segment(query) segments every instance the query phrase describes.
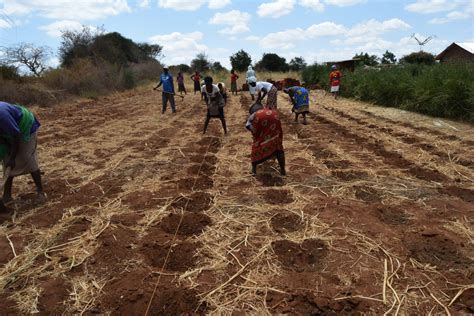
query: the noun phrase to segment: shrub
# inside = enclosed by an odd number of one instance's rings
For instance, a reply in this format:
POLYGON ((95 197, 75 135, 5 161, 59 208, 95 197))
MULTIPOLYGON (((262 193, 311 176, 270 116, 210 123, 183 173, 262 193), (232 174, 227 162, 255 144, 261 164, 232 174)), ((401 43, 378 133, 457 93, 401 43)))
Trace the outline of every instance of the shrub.
POLYGON ((396 107, 429 115, 463 120, 474 123, 474 73, 472 65, 462 65, 442 64, 433 66, 419 65, 408 65, 379 69, 358 69, 353 73, 345 72, 343 77, 341 93, 347 97, 351 97, 385 106, 396 107))
POLYGON ((7 80, 19 80, 20 78, 19 74, 18 73, 18 68, 12 65, 0 65, 0 78, 7 80))
POLYGON ((435 56, 432 54, 425 52, 421 51, 419 52, 415 52, 405 56, 399 60, 401 63, 416 64, 432 65, 435 64, 435 56))
POLYGON ((6 80, 0 79, 0 100, 11 103, 15 104, 30 105, 34 104, 42 106, 45 106, 53 104, 57 102, 57 99, 54 94, 41 87, 41 86, 28 83, 19 83, 15 81, 10 80, 6 80))
POLYGON ((321 65, 316 63, 315 64, 305 67, 302 72, 302 79, 305 84, 309 85, 313 85, 315 84, 320 86, 321 88, 328 89, 329 85, 329 80, 330 66, 321 65))

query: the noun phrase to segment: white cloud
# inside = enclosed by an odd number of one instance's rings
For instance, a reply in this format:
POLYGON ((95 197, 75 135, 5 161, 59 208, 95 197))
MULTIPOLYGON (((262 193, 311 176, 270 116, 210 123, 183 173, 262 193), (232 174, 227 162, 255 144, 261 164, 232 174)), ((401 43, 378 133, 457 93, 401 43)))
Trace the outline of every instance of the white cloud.
POLYGON ((14 25, 11 22, 5 19, 0 19, 0 29, 5 29, 10 28, 14 25))
POLYGON ((236 34, 246 32, 250 30, 248 26, 249 20, 250 22, 251 17, 249 13, 243 12, 237 10, 233 10, 228 12, 222 13, 217 13, 209 20, 209 24, 226 25, 230 26, 219 31, 219 33, 226 34, 236 34))
POLYGON ((110 16, 117 15, 124 12, 130 12, 131 10, 126 0, 103 0, 99 1, 93 0, 83 0, 79 1, 65 0, 2 0, 3 6, 1 13, 8 15, 24 15, 32 13, 37 13, 41 16, 53 19, 66 20, 88 20, 101 19, 110 16))
POLYGON ((149 8, 150 4, 150 0, 141 0, 139 4, 139 7, 144 8, 149 8))
POLYGON ((48 25, 40 26, 38 29, 45 31, 49 36, 54 37, 60 37, 63 31, 69 30, 74 31, 81 30, 82 28, 82 24, 76 21, 67 20, 63 20, 61 21, 57 21, 48 25))
POLYGON ((314 24, 307 28, 306 33, 308 36, 312 38, 322 36, 328 36, 339 35, 344 33, 347 31, 345 27, 344 26, 340 24, 336 24, 332 22, 323 22, 319 24, 314 24))
POLYGON ((388 31, 408 29, 412 27, 405 22, 397 18, 386 20, 381 22, 377 20, 373 19, 360 23, 355 26, 348 31, 347 36, 352 37, 363 36, 367 37, 368 36, 373 36, 378 35, 384 33, 388 31))
POLYGON ((251 42, 258 42, 260 39, 260 37, 252 35, 250 36, 248 36, 244 39, 251 42))
POLYGON ((333 5, 341 7, 350 6, 366 2, 366 0, 325 0, 325 3, 329 5, 333 5))
POLYGON ((198 9, 206 3, 206 0, 159 0, 158 3, 159 7, 169 9, 173 9, 179 11, 194 11, 198 9))
POLYGON ((270 17, 277 18, 291 13, 295 4, 295 0, 275 0, 272 2, 264 3, 260 4, 257 10, 257 14, 261 17, 270 17))
POLYGON ((195 31, 197 32, 185 33, 175 32, 168 34, 152 36, 149 40, 152 44, 158 44, 163 46, 163 51, 164 57, 162 61, 170 65, 173 64, 188 63, 199 53, 207 52, 208 47, 200 42, 203 38, 203 33, 195 31))
POLYGON ((271 2, 262 3, 258 8, 257 13, 260 17, 270 17, 277 18, 289 14, 293 11, 295 4, 311 9, 318 12, 323 12, 325 8, 324 3, 328 5, 332 5, 341 7, 350 6, 361 3, 364 3, 368 0, 274 0, 271 2))
POLYGON ((471 16, 471 12, 467 11, 462 12, 460 11, 452 11, 445 16, 447 17, 441 18, 435 18, 431 20, 430 19, 430 23, 435 24, 445 24, 453 21, 469 19, 471 16))
POLYGON ((305 37, 305 30, 300 28, 295 29, 291 29, 279 32, 271 33, 267 34, 266 36, 261 39, 260 44, 263 48, 272 49, 289 49, 295 47, 295 42, 303 40, 305 37))
POLYGON ((300 0, 299 4, 304 7, 307 7, 319 12, 325 11, 324 10, 324 4, 319 0, 300 0))
POLYGON ((231 2, 231 0, 209 0, 208 7, 211 9, 219 9, 224 7, 230 4, 231 2))
POLYGON ((222 8, 226 6, 231 3, 231 0, 158 0, 158 6, 162 8, 168 9, 172 9, 178 11, 194 11, 199 9, 207 3, 210 9, 217 9, 222 8))
POLYGON ((295 47, 295 43, 302 40, 325 36, 330 36, 343 34, 346 30, 344 26, 339 24, 336 24, 332 22, 323 22, 319 24, 314 24, 306 29, 298 28, 294 29, 290 29, 280 32, 270 33, 261 39, 260 44, 263 48, 269 48, 290 49, 295 47))
POLYGON ((448 11, 455 9, 460 3, 460 1, 450 0, 419 0, 415 2, 405 6, 405 10, 412 12, 426 14, 441 12, 448 11))

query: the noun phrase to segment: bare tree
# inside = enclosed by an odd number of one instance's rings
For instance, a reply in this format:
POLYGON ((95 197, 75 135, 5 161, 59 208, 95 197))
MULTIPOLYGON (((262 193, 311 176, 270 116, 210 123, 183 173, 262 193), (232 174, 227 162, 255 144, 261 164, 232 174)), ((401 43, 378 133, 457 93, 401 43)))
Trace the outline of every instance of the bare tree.
POLYGON ((15 46, 2 48, 3 55, 1 58, 3 63, 10 65, 18 66, 18 65, 26 67, 32 74, 38 77, 47 69, 47 60, 51 55, 51 49, 46 46, 36 46, 31 43, 20 43, 15 46))

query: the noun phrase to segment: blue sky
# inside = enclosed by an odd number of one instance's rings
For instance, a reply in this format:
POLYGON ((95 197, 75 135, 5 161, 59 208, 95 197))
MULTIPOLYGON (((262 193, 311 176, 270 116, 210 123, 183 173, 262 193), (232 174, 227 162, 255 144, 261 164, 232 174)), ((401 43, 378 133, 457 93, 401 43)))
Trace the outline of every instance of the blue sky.
POLYGON ((437 54, 452 42, 474 42, 474 1, 469 0, 257 0, 102 0, 0 0, 0 45, 7 46, 22 42, 31 42, 37 45, 47 45, 56 51, 60 41, 61 29, 80 29, 81 25, 104 26, 106 31, 116 31, 136 41, 160 44, 164 46, 164 63, 168 65, 189 62, 197 53, 204 52, 212 59, 228 67, 230 55, 241 49, 250 53, 254 61, 259 60, 264 52, 274 52, 288 59, 301 55, 309 62, 321 62, 346 59, 361 51, 379 55, 388 49, 400 57, 418 49, 416 42, 409 37, 414 33, 422 39, 435 34, 434 39, 425 46, 425 50, 437 54))

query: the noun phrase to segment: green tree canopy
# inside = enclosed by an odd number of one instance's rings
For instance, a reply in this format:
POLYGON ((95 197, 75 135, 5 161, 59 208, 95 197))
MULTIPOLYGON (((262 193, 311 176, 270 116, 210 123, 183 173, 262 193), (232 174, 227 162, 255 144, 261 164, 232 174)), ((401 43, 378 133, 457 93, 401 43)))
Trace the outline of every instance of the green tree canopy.
POLYGON ((379 64, 379 58, 375 55, 370 55, 367 53, 365 53, 361 52, 360 54, 356 54, 353 58, 355 59, 359 59, 360 60, 359 63, 360 65, 375 66, 379 64))
POLYGON ((421 51, 417 52, 414 52, 401 58, 400 61, 401 63, 416 64, 420 64, 431 65, 435 64, 435 57, 433 54, 421 51))
POLYGON ((296 71, 300 71, 304 69, 307 65, 303 57, 299 56, 301 57, 294 57, 294 58, 290 60, 289 65, 290 70, 296 71))
POLYGON ((66 31, 62 33, 62 39, 59 50, 61 62, 62 66, 70 66, 75 59, 90 59, 94 62, 105 61, 111 64, 125 66, 134 63, 139 63, 154 60, 161 55, 162 46, 154 44, 142 43, 136 43, 116 32, 109 33, 105 33, 103 29, 97 29, 90 27, 84 26, 80 31, 66 31))
POLYGON ((395 64, 397 60, 395 54, 387 50, 386 51, 383 55, 381 61, 382 64, 395 64))
POLYGON ((212 64, 211 69, 214 71, 221 71, 226 69, 221 65, 221 63, 217 61, 213 63, 212 64))
POLYGON ((243 50, 241 50, 236 53, 231 56, 230 55, 230 60, 232 68, 240 72, 246 71, 249 65, 251 65, 252 60, 249 54, 243 50))
POLYGON ((287 63, 285 58, 278 55, 274 53, 264 53, 261 60, 256 64, 256 68, 261 70, 274 71, 282 71, 284 72, 289 70, 289 66, 287 63))
POLYGON ((203 72, 208 71, 211 67, 211 62, 208 57, 205 53, 200 53, 196 55, 196 56, 191 62, 191 68, 195 71, 203 72))

